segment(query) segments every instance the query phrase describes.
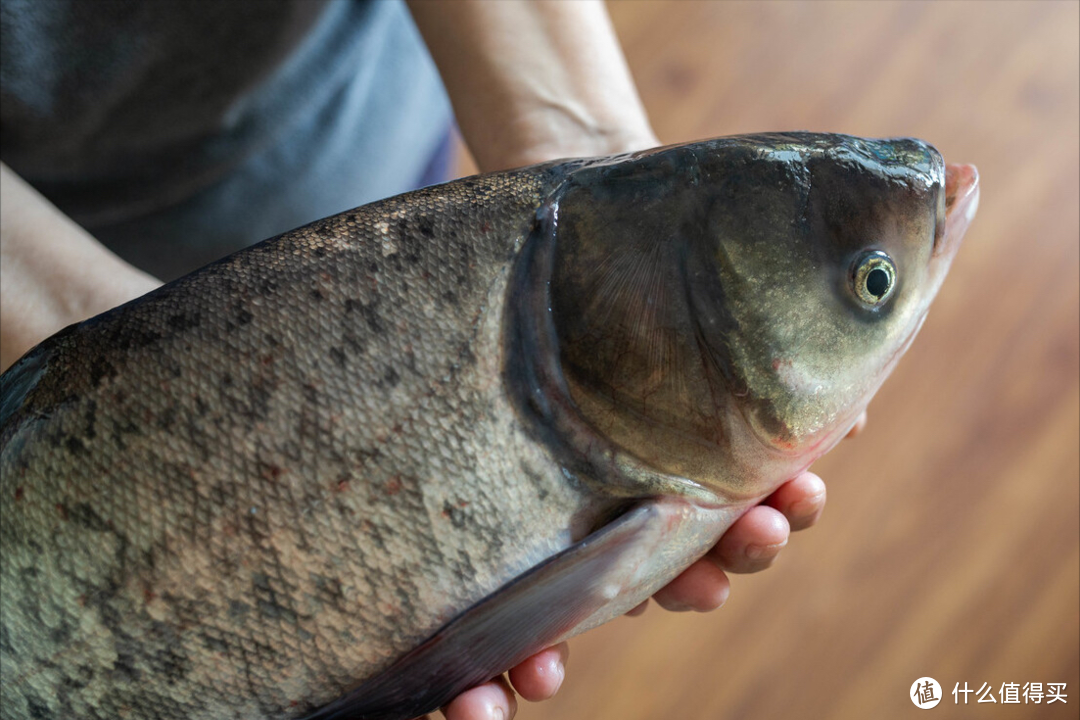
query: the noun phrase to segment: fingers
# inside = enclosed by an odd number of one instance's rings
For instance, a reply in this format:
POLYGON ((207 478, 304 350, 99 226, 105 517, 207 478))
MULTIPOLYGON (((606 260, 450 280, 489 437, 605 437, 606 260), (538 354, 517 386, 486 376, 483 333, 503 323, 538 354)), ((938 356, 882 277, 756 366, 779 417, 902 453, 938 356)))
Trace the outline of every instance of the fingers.
POLYGON ((826 488, 822 479, 813 473, 805 472, 778 488, 762 505, 750 510, 729 529, 709 554, 719 566, 731 572, 744 573, 758 572, 769 567, 786 544, 790 533, 812 526, 822 514, 826 499, 826 488))
MULTIPOLYGON (((813 473, 804 473, 782 486, 761 505, 750 510, 733 525, 708 555, 695 563, 653 596, 663 608, 674 611, 710 611, 722 606, 730 593, 730 584, 724 570, 742 573, 757 572, 770 566, 787 542, 790 531, 803 529, 814 524, 823 512, 826 495, 825 483, 813 473)), ((563 682, 569 650, 566 642, 534 655, 510 671, 509 676, 514 688, 527 701, 547 700, 556 693, 563 682)), ((447 720, 510 720, 516 712, 516 699, 508 681, 501 677, 461 694, 442 710, 447 720)), ((639 615, 648 607, 646 600, 626 614, 639 615)), ((861 419, 851 431, 856 433, 866 421, 861 419)))
POLYGON ((514 689, 526 700, 539 701, 548 699, 555 695, 565 678, 565 666, 569 656, 569 645, 565 642, 535 654, 514 668, 509 673, 510 682, 503 676, 471 689, 460 695, 443 708, 442 712, 446 720, 511 720, 515 715, 517 707, 514 689))
POLYGON ((629 611, 624 614, 631 617, 636 617, 641 615, 647 610, 649 603, 648 599, 646 599, 629 611))
MULTIPOLYGON (((727 599, 730 589, 729 581, 724 572, 751 573, 768 568, 786 544, 791 531, 804 529, 813 525, 823 512, 826 496, 825 484, 816 474, 804 472, 775 491, 763 504, 753 508, 732 525, 712 550, 652 597, 663 607, 675 611, 693 610, 708 611, 720 607, 727 599)), ((635 615, 643 613, 647 603, 643 603, 626 614, 635 615)), ((866 423, 861 419, 852 432, 866 423)))
POLYGON ((471 689, 458 696, 441 710, 446 720, 510 720, 514 717, 517 707, 516 698, 506 679, 501 676, 484 684, 471 689))
POLYGON ((690 610, 705 612, 719 608, 726 600, 730 591, 730 584, 724 571, 708 556, 696 562, 666 586, 654 594, 653 598, 665 609, 673 611, 685 611, 690 610))
POLYGON ((753 508, 733 524, 707 556, 713 559, 718 566, 732 572, 743 573, 757 572, 770 566, 779 552, 787 543, 790 528, 787 518, 777 509, 762 504, 753 508))
POLYGON ((815 524, 823 512, 826 500, 826 487, 824 481, 813 473, 805 472, 794 479, 780 486, 764 503, 777 510, 785 516, 792 531, 802 530, 815 524))
POLYGON ((569 654, 569 644, 564 642, 534 655, 514 668, 509 673, 509 678, 515 690, 526 700, 533 702, 547 700, 555 695, 562 683, 565 676, 565 667, 569 654))

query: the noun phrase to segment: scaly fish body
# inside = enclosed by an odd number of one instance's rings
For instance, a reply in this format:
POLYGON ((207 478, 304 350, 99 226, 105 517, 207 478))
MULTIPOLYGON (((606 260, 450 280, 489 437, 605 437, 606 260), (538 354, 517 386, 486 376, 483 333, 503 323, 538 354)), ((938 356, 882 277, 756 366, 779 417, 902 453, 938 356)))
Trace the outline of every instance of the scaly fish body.
MULTIPOLYGON (((0 496, 2 709, 4 718, 408 718, 431 709, 545 646, 623 613, 700 557, 741 513, 826 451, 847 431, 914 334, 951 260, 962 226, 947 228, 945 166, 934 149, 916 141, 866 141, 844 136, 794 134, 728 138, 609 159, 565 162, 456 181, 359 208, 260 244, 48 339, 3 375, 0 496), (852 298, 852 281, 881 290, 869 251, 886 252, 895 276, 884 297, 852 298)), ((963 208, 974 203, 974 176, 963 176, 963 208)))

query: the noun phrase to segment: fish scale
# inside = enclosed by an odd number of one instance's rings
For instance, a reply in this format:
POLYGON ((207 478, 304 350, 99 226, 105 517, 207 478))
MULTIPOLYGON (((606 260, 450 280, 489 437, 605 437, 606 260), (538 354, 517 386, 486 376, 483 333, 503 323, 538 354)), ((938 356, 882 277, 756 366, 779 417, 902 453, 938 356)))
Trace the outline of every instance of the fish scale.
POLYGON ((945 169, 934 148, 915 140, 864 140, 838 134, 736 136, 612 158, 565 161, 438 185, 342 213, 249 248, 42 342, 0 378, 0 672, 0 717, 283 720, 402 720, 423 714, 550 645, 626 612, 699 558, 740 515, 835 444, 852 425, 923 319, 959 240, 946 241, 942 216, 945 169), (870 249, 891 254, 906 281, 881 306, 860 304, 847 272, 870 249), (811 397, 774 358, 793 358, 825 380, 811 397), (806 327, 830 327, 831 345, 816 344, 806 327))
MULTIPOLYGON (((506 434, 506 426, 485 421, 486 398, 472 390, 459 396, 446 380, 478 372, 462 358, 491 284, 520 239, 522 219, 540 200, 537 184, 502 176, 381 204, 314 225, 168 287, 160 294, 74 331, 48 364, 67 367, 65 412, 37 422, 58 444, 19 457, 23 470, 3 469, 5 504, 22 488, 17 513, 4 514, 4 550, 27 561, 6 563, 3 624, 15 652, 4 652, 4 708, 16 718, 38 703, 68 717, 116 717, 127 708, 154 707, 149 717, 291 717, 336 698, 357 677, 364 677, 438 628, 428 622, 407 630, 398 620, 421 597, 442 619, 495 589, 494 578, 526 569, 528 561, 502 557, 509 546, 530 547, 534 559, 553 552, 555 540, 531 530, 475 547, 456 538, 470 524, 488 535, 497 502, 487 501, 517 474, 497 456, 472 456, 463 464, 456 429, 463 421, 480 434, 506 434), (98 638, 99 667, 79 690, 56 694, 59 677, 74 677, 85 653, 50 640, 49 633, 64 622, 98 638), (124 418, 139 418, 140 431, 86 427, 86 418, 111 406, 124 418), (483 477, 447 496, 433 473, 483 477), (56 620, 43 623, 13 598, 41 598, 56 620), (386 555, 371 555, 365 519, 377 526, 386 555), (119 387, 110 377, 138 366, 140 381, 119 387), (339 587, 344 604, 320 602, 327 581, 339 587), (497 198, 499 207, 463 223, 462 215, 497 198), (163 669, 153 658, 166 649, 183 660, 163 669), (417 310, 421 293, 440 309, 432 318, 417 310), (460 501, 474 509, 447 517, 443 505, 460 501), (304 318, 299 324, 273 316, 289 306, 304 318), (124 686, 116 681, 117 667, 141 681, 124 686), (351 331, 368 350, 361 354, 342 337, 351 331), (94 442, 101 448, 86 465, 84 445, 94 442), (376 239, 389 237, 399 249, 390 255, 376 239), (310 346, 340 348, 338 361, 327 351, 308 352, 310 346), (117 358, 100 340, 129 349, 117 358), (386 216, 394 219, 381 234, 373 226, 386 216), (94 383, 95 351, 105 369, 94 383), (437 470, 426 460, 430 452, 443 460, 437 470), (30 534, 40 538, 38 550, 25 545, 30 534), (424 230, 429 212, 445 213, 424 230), (20 579, 35 567, 35 586, 20 579), (214 661, 200 670, 198 656, 214 661), (140 471, 158 467, 157 478, 140 471)), ((553 498, 576 510, 577 498, 549 476, 546 515, 555 516, 553 498)))

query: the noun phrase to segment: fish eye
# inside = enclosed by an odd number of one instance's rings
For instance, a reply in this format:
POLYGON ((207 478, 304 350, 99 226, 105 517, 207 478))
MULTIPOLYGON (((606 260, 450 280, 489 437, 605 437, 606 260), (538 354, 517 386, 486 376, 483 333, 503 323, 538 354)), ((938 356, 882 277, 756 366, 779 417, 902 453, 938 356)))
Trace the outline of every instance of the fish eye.
POLYGON ((854 263, 851 275, 852 287, 859 300, 868 305, 877 306, 884 302, 891 294, 896 284, 896 266, 888 255, 880 251, 871 251, 862 254, 854 263))

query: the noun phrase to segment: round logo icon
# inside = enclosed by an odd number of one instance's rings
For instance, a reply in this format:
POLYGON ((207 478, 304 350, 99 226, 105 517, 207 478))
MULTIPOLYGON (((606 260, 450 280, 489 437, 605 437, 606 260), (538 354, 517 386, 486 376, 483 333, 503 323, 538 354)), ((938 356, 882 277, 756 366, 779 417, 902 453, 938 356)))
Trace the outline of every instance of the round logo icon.
POLYGON ((934 678, 928 677, 921 677, 912 684, 909 693, 910 698, 915 705, 921 709, 929 709, 938 705, 942 698, 942 689, 940 685, 934 678))

